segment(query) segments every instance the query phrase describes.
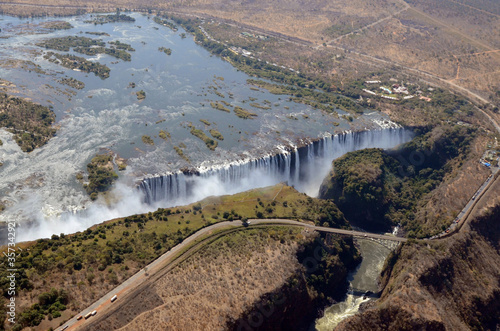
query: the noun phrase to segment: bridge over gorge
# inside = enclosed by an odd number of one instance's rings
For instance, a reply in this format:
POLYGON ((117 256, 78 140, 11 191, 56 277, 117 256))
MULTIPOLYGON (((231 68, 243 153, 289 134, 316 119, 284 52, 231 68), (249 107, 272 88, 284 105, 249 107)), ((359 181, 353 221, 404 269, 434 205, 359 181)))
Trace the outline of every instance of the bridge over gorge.
MULTIPOLYGON (((98 312, 98 317, 110 312, 116 304, 111 303, 111 300, 115 295, 121 298, 131 294, 136 288, 145 282, 145 280, 167 271, 172 268, 187 255, 191 246, 203 245, 205 236, 224 235, 224 232, 229 233, 235 229, 245 226, 241 221, 226 221, 211 225, 198 231, 164 254, 121 284, 112 290, 55 330, 62 331, 67 331, 74 330, 85 324, 93 322, 94 317, 89 321, 83 318, 77 319, 78 316, 85 316, 92 312, 98 312)), ((246 225, 250 227, 259 226, 285 225, 290 226, 298 226, 313 231, 350 235, 360 238, 374 240, 378 242, 393 242, 396 246, 400 243, 408 239, 387 235, 350 230, 321 227, 308 223, 285 219, 250 219, 246 225)), ((363 293, 359 290, 353 289, 357 294, 358 291, 362 295, 370 296, 377 295, 376 293, 363 293)))
POLYGON ((325 232, 350 235, 357 237, 375 239, 384 240, 398 242, 406 242, 407 238, 398 237, 390 235, 380 234, 350 230, 346 230, 330 228, 320 227, 314 226, 313 229, 319 232, 325 232))
POLYGON ((316 226, 306 223, 292 220, 284 219, 254 219, 249 221, 249 225, 256 224, 275 224, 279 225, 280 224, 300 226, 316 231, 320 232, 324 232, 340 234, 351 235, 357 237, 384 240, 399 242, 406 242, 407 238, 398 237, 390 235, 358 231, 316 226))

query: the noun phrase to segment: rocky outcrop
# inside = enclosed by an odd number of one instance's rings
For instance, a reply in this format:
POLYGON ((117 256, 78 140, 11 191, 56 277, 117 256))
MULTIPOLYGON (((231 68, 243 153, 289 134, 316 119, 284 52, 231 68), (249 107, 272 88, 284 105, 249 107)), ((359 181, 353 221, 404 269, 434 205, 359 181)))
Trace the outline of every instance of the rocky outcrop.
POLYGON ((412 242, 405 244, 388 259, 382 276, 385 287, 377 304, 361 313, 344 321, 338 326, 338 330, 497 330, 500 326, 500 247, 500 205, 486 215, 475 219, 464 231, 445 240, 433 241, 412 242))

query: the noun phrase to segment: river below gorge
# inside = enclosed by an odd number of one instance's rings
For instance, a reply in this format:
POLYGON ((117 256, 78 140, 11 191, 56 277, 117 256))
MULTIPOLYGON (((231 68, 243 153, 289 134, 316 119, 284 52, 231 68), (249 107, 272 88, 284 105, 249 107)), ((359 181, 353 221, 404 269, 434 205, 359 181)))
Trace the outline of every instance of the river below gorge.
POLYGON ((349 289, 344 300, 325 309, 324 316, 316 320, 314 326, 310 331, 332 331, 343 320, 357 313, 361 304, 370 300, 374 300, 373 295, 365 296, 366 292, 378 293, 378 278, 383 267, 385 260, 390 252, 388 248, 374 241, 365 239, 357 239, 358 247, 361 253, 363 259, 357 269, 348 275, 349 289))

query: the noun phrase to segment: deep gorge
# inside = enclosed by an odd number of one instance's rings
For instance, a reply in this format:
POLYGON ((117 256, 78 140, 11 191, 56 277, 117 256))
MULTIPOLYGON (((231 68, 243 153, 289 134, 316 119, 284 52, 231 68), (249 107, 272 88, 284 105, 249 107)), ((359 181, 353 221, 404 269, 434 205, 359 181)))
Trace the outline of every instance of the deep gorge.
POLYGON ((139 190, 144 193, 144 201, 148 204, 167 201, 172 202, 179 201, 192 202, 203 198, 204 186, 212 186, 208 195, 231 194, 254 188, 286 182, 300 191, 312 196, 317 196, 320 185, 330 169, 332 160, 349 152, 367 148, 392 148, 408 141, 413 137, 412 131, 404 128, 391 128, 393 129, 372 130, 353 132, 348 132, 324 137, 304 146, 284 151, 279 154, 266 156, 258 159, 230 163, 224 166, 209 169, 182 171, 144 178, 138 186, 139 190))

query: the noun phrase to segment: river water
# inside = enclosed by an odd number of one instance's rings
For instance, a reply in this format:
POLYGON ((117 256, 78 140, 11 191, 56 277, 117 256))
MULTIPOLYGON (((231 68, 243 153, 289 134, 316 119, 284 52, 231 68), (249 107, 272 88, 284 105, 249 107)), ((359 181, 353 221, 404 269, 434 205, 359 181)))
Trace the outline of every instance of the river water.
POLYGON ((365 297, 362 295, 368 291, 378 293, 378 285, 377 280, 383 267, 386 258, 390 252, 389 249, 374 241, 363 239, 358 239, 359 249, 363 258, 362 261, 356 270, 349 274, 348 279, 350 284, 348 292, 344 301, 340 302, 329 307, 324 312, 324 316, 316 320, 315 325, 315 330, 320 331, 331 331, 344 319, 357 313, 360 305, 363 303, 374 299, 370 297, 365 297))
MULTIPOLYGON (((42 26, 55 18, 22 19, 0 15, 0 78, 11 83, 10 87, 1 87, 7 92, 54 108, 59 129, 56 136, 45 145, 28 154, 21 151, 8 131, 0 129, 0 139, 4 142, 0 149, 0 198, 7 208, 0 216, 0 222, 16 219, 20 224, 29 223, 38 225, 35 229, 19 231, 19 240, 28 240, 57 234, 74 232, 111 218, 149 211, 154 207, 143 204, 141 198, 133 194, 133 189, 143 177, 176 172, 183 168, 200 168, 223 167, 232 162, 244 163, 249 160, 277 154, 316 139, 346 131, 377 130, 394 126, 378 113, 365 114, 350 122, 338 116, 345 113, 337 109, 337 114, 327 114, 305 105, 290 101, 288 96, 274 95, 263 89, 257 89, 246 82, 249 76, 197 45, 189 34, 182 39, 183 29, 175 32, 154 22, 152 18, 138 13, 131 13, 136 22, 98 25, 86 23, 91 17, 87 15, 59 18, 74 26, 68 30, 49 31, 42 26), (47 38, 76 35, 95 38, 107 42, 118 41, 129 44, 136 50, 131 53, 131 61, 124 61, 102 54, 96 56, 76 55, 107 65, 111 70, 109 78, 103 80, 94 75, 67 69, 44 59, 45 49, 35 45, 47 38), (91 201, 76 178, 77 173, 85 171, 87 164, 93 156, 102 151, 112 151, 127 160, 127 170, 121 173, 113 194, 115 204, 109 207, 109 201, 91 201), (209 150, 202 141, 190 133, 191 125, 210 136, 209 129, 217 129, 224 137, 214 152, 209 150), (233 113, 212 109, 210 102, 230 102, 231 108, 237 105, 258 115, 255 119, 241 119, 233 113), (85 83, 85 88, 79 90, 60 84, 62 78, 74 78, 85 83), (134 93, 139 90, 146 91, 146 100, 139 101, 134 93), (160 129, 171 134, 167 142, 159 137, 160 129), (145 135, 152 137, 154 145, 145 144, 141 139, 145 135), (181 147, 189 162, 178 155, 174 147, 181 147), (171 56, 159 51, 160 46, 172 49, 171 56), (109 35, 96 36, 88 33, 104 32, 109 35)), ((388 148, 410 139, 410 133, 399 140, 378 146, 376 141, 369 146, 388 148)), ((240 188, 233 185, 231 193, 240 188)), ((208 190, 219 194, 230 193, 208 190)))

